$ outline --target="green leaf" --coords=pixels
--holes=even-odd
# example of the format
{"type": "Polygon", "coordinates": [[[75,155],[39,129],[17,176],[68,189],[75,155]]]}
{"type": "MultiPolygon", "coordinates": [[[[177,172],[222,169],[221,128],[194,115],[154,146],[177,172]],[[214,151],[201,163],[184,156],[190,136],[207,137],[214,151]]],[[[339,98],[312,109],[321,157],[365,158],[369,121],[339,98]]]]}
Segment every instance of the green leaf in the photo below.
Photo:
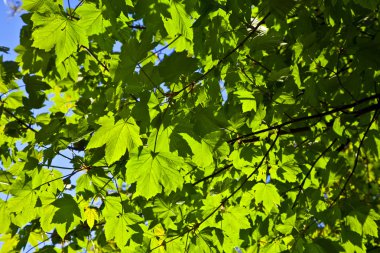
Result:
{"type": "Polygon", "coordinates": [[[274,207],[280,204],[281,198],[276,187],[273,184],[256,183],[254,187],[252,189],[254,195],[255,203],[257,204],[262,203],[267,213],[269,213],[272,209],[274,207]]]}
{"type": "Polygon", "coordinates": [[[35,11],[40,9],[48,0],[25,0],[21,3],[23,3],[22,8],[28,11],[35,11]]]}
{"type": "Polygon", "coordinates": [[[98,218],[98,213],[97,209],[91,207],[87,207],[84,212],[84,215],[87,223],[90,228],[91,229],[92,229],[95,223],[95,221],[97,221],[99,217],[98,218]]]}
{"type": "Polygon", "coordinates": [[[298,88],[301,89],[302,87],[302,82],[300,76],[299,69],[297,64],[295,64],[292,68],[292,74],[295,82],[298,88]]]}
{"type": "Polygon", "coordinates": [[[280,104],[295,104],[296,102],[296,101],[293,95],[291,94],[283,94],[279,93],[275,100],[275,101],[280,104]]]}
{"type": "MultiPolygon", "coordinates": [[[[322,252],[362,252],[379,249],[380,137],[379,131],[380,69],[380,44],[379,1],[295,1],[178,0],[106,1],[23,0],[22,29],[7,33],[8,41],[19,40],[15,55],[6,54],[10,49],[0,46],[0,221],[1,252],[18,252],[31,248],[37,252],[156,252],[322,252]]],[[[6,0],[12,12],[19,12],[19,2],[6,0]]]]}
{"type": "Polygon", "coordinates": [[[243,113],[246,112],[254,110],[255,112],[257,109],[256,99],[253,94],[253,93],[246,90],[239,90],[233,93],[238,96],[238,97],[240,101],[242,104],[242,109],[243,113]]]}
{"type": "Polygon", "coordinates": [[[113,118],[105,118],[100,122],[101,126],[94,134],[91,138],[87,146],[87,149],[91,149],[100,147],[106,145],[105,153],[105,157],[108,164],[111,164],[117,161],[125,154],[127,150],[130,151],[139,146],[142,145],[142,142],[139,135],[139,128],[136,124],[132,117],[127,120],[121,119],[114,124],[113,118]]]}
{"type": "Polygon", "coordinates": [[[365,235],[367,234],[376,237],[378,236],[378,227],[375,221],[372,216],[364,214],[358,211],[353,211],[345,218],[346,222],[346,223],[350,228],[351,230],[356,232],[360,235],[364,234],[365,235]]]}
{"type": "Polygon", "coordinates": [[[164,219],[164,220],[170,217],[174,217],[178,215],[176,208],[171,203],[167,203],[162,200],[163,199],[158,198],[154,201],[154,205],[153,210],[159,217],[164,219]]]}
{"type": "Polygon", "coordinates": [[[7,106],[7,108],[14,109],[18,108],[19,107],[23,106],[22,100],[24,93],[23,91],[16,91],[11,93],[5,98],[5,102],[7,106]]]}
{"type": "Polygon", "coordinates": [[[1,192],[5,192],[8,188],[9,189],[12,184],[12,183],[14,180],[12,174],[6,171],[0,170],[0,190],[1,192]]]}
{"type": "Polygon", "coordinates": [[[102,6],[100,6],[98,10],[95,4],[91,3],[85,3],[78,7],[78,8],[76,12],[80,17],[78,24],[81,27],[86,31],[88,36],[103,33],[106,31],[106,27],[110,26],[111,25],[109,21],[105,19],[104,20],[102,6]]]}
{"type": "Polygon", "coordinates": [[[223,227],[227,234],[231,237],[239,237],[239,231],[243,229],[247,229],[251,226],[248,220],[247,216],[250,212],[248,210],[242,207],[231,206],[226,208],[225,212],[222,213],[223,223],[223,227]]]}
{"type": "Polygon", "coordinates": [[[183,183],[183,178],[179,171],[179,167],[183,162],[181,158],[170,153],[163,152],[155,153],[145,148],[139,153],[131,154],[131,158],[126,165],[127,169],[126,177],[128,182],[132,183],[136,182],[136,192],[135,196],[142,196],[149,199],[160,193],[161,193],[163,186],[167,194],[181,187],[183,183]]]}
{"type": "Polygon", "coordinates": [[[90,194],[91,198],[94,194],[102,193],[103,194],[109,190],[113,190],[115,189],[114,185],[111,180],[111,178],[107,177],[105,173],[102,169],[98,168],[90,168],[90,170],[86,173],[78,177],[76,181],[76,190],[79,194],[79,192],[83,193],[84,196],[90,192],[93,194],[90,194]]]}
{"type": "Polygon", "coordinates": [[[173,39],[178,38],[173,45],[176,47],[176,51],[179,52],[186,50],[192,52],[193,29],[191,29],[192,23],[191,17],[186,11],[184,5],[177,1],[172,1],[169,10],[171,18],[163,18],[163,22],[166,30],[172,40],[173,39]]]}
{"type": "Polygon", "coordinates": [[[2,226],[0,226],[0,233],[3,234],[8,230],[11,223],[11,218],[9,214],[10,213],[8,208],[7,206],[7,202],[3,201],[5,200],[0,200],[0,219],[2,223],[2,226]]]}
{"type": "Polygon", "coordinates": [[[180,76],[184,76],[188,75],[192,73],[197,69],[197,64],[196,66],[197,61],[195,58],[191,58],[187,56],[187,53],[183,52],[179,52],[181,53],[174,53],[169,56],[165,57],[163,61],[159,64],[159,68],[158,68],[160,75],[166,83],[167,82],[172,81],[176,81],[180,76]]]}
{"type": "Polygon", "coordinates": [[[266,109],[264,105],[260,103],[257,108],[253,118],[251,122],[250,122],[248,126],[253,130],[255,130],[259,128],[265,118],[266,114],[266,109]]]}
{"type": "Polygon", "coordinates": [[[202,167],[206,167],[212,164],[213,162],[213,157],[212,150],[213,152],[213,147],[208,144],[205,140],[201,140],[200,142],[197,141],[189,135],[187,134],[181,134],[181,135],[187,142],[191,148],[191,149],[193,153],[194,154],[192,159],[198,166],[202,167]]]}
{"type": "Polygon", "coordinates": [[[61,238],[65,238],[66,234],[72,230],[76,226],[80,223],[81,217],[81,213],[77,203],[72,196],[64,193],[62,197],[54,201],[52,204],[56,208],[52,217],[51,221],[56,227],[57,231],[61,238]]]}
{"type": "Polygon", "coordinates": [[[279,224],[275,227],[277,231],[281,232],[282,234],[286,235],[290,234],[295,226],[296,219],[296,215],[294,214],[289,217],[286,217],[286,214],[284,214],[280,216],[285,218],[281,219],[283,220],[283,224],[279,224]]]}
{"type": "Polygon", "coordinates": [[[49,51],[55,48],[56,57],[56,61],[57,65],[63,62],[67,58],[73,54],[78,50],[81,45],[88,47],[88,41],[83,30],[76,21],[71,20],[59,14],[42,15],[37,13],[32,16],[34,27],[34,31],[32,35],[34,40],[32,46],[46,51],[49,51]]]}
{"type": "Polygon", "coordinates": [[[337,118],[334,120],[333,127],[334,132],[340,136],[342,136],[344,130],[344,126],[341,126],[340,121],[340,120],[341,119],[337,118]]]}
{"type": "Polygon", "coordinates": [[[288,67],[287,67],[274,71],[271,72],[268,78],[270,82],[271,81],[277,81],[281,82],[285,80],[284,79],[288,77],[290,70],[290,68],[288,67]]]}
{"type": "Polygon", "coordinates": [[[106,239],[109,240],[115,239],[116,243],[120,249],[123,249],[124,247],[135,232],[130,226],[142,221],[142,218],[133,213],[129,213],[119,214],[116,213],[112,216],[108,216],[106,219],[106,223],[104,227],[106,239]]]}

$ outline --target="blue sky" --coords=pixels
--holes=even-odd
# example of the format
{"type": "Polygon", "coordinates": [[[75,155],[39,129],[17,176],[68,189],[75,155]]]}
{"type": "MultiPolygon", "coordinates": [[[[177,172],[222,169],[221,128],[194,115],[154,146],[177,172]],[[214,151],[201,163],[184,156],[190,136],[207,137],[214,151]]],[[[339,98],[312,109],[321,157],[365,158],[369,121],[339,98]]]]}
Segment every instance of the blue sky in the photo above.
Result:
{"type": "Polygon", "coordinates": [[[4,1],[13,2],[10,0],[3,0],[0,4],[0,46],[3,46],[11,48],[9,54],[5,54],[1,53],[4,61],[9,60],[14,60],[16,55],[13,49],[19,44],[19,36],[20,30],[23,24],[22,19],[21,21],[20,13],[16,13],[15,15],[12,15],[12,10],[6,5],[4,1]]]}

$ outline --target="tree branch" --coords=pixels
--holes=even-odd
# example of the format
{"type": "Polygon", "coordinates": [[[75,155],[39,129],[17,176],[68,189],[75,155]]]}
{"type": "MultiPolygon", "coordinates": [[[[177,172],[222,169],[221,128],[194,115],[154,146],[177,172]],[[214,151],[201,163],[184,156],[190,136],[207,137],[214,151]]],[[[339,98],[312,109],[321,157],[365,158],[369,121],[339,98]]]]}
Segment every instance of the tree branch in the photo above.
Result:
{"type": "Polygon", "coordinates": [[[99,59],[90,49],[83,45],[80,45],[80,49],[81,48],[85,49],[87,53],[91,55],[97,62],[98,64],[104,68],[104,71],[105,69],[108,73],[109,71],[109,70],[107,66],[99,60],[99,59]]]}
{"type": "Polygon", "coordinates": [[[230,165],[226,165],[226,166],[216,171],[210,175],[203,178],[193,183],[192,185],[195,186],[200,183],[209,179],[210,178],[212,178],[224,171],[233,166],[232,165],[231,163],[230,165]]]}
{"type": "Polygon", "coordinates": [[[53,165],[43,164],[39,164],[39,165],[48,167],[49,169],[49,167],[54,168],[68,170],[74,170],[74,168],[59,166],[53,165]]]}
{"type": "Polygon", "coordinates": [[[50,183],[60,179],[65,179],[70,178],[80,171],[82,170],[74,170],[73,172],[67,175],[56,178],[53,179],[43,183],[38,186],[37,186],[34,188],[32,189],[35,190],[41,187],[42,186],[50,183]]]}
{"type": "Polygon", "coordinates": [[[179,34],[178,36],[165,46],[158,50],[153,52],[149,55],[144,58],[137,63],[140,64],[146,60],[147,59],[148,59],[156,54],[161,52],[162,51],[166,49],[176,41],[183,35],[179,34]]]}
{"type": "MultiPolygon", "coordinates": [[[[273,130],[276,130],[288,125],[299,122],[306,121],[312,119],[318,118],[338,112],[345,111],[343,110],[349,109],[363,103],[376,99],[380,98],[380,94],[376,94],[369,97],[364,98],[355,102],[351,104],[345,105],[328,111],[321,113],[309,116],[306,116],[298,118],[276,125],[263,129],[247,134],[238,137],[230,140],[229,139],[228,143],[233,143],[236,141],[241,140],[248,137],[273,130]]],[[[380,104],[375,104],[377,105],[372,105],[370,106],[372,109],[380,107],[380,104]],[[371,107],[373,106],[374,108],[371,107]]],[[[366,112],[363,108],[364,112],[366,112]]]]}
{"type": "Polygon", "coordinates": [[[269,72],[270,74],[271,70],[260,62],[256,60],[249,55],[246,55],[247,58],[252,61],[256,64],[263,68],[264,69],[268,72],[269,72]]]}
{"type": "MultiPolygon", "coordinates": [[[[39,132],[33,128],[29,125],[24,122],[24,121],[19,118],[9,110],[5,107],[3,105],[2,109],[8,114],[12,117],[23,126],[32,131],[35,133],[39,132]]],[[[1,102],[3,102],[2,100],[1,102]]]]}
{"type": "Polygon", "coordinates": [[[134,29],[142,30],[146,29],[146,27],[141,25],[128,25],[129,28],[134,29]]]}
{"type": "Polygon", "coordinates": [[[377,109],[372,118],[359,144],[359,146],[356,154],[353,168],[345,182],[343,187],[339,193],[330,205],[330,207],[334,205],[345,190],[347,186],[357,167],[358,162],[362,145],[363,145],[364,141],[369,130],[376,118],[379,110],[377,109]]]}
{"type": "Polygon", "coordinates": [[[292,208],[293,210],[296,205],[301,193],[303,190],[304,185],[307,179],[311,173],[314,168],[316,164],[320,159],[321,158],[326,154],[337,140],[338,139],[334,139],[332,143],[321,153],[313,163],[311,167],[308,171],[298,188],[299,188],[299,190],[294,203],[293,202],[292,208]]]}

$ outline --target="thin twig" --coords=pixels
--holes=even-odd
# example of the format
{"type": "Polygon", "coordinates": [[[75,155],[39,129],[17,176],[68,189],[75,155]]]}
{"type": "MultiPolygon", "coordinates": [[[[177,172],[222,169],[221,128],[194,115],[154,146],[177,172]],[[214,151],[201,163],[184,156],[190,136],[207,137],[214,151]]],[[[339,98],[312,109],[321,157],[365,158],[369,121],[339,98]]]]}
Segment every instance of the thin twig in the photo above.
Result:
{"type": "MultiPolygon", "coordinates": [[[[5,111],[7,113],[23,126],[35,133],[38,133],[38,131],[36,130],[19,118],[13,113],[9,110],[3,106],[2,107],[3,111],[5,111]]],[[[69,160],[73,160],[71,158],[64,155],[58,151],[54,151],[56,154],[69,160]]],[[[43,145],[41,146],[47,149],[48,148],[44,145],[43,145]]],[[[1,101],[2,103],[4,102],[2,101],[1,101]]]]}
{"type": "MultiPolygon", "coordinates": [[[[30,130],[34,132],[35,133],[39,132],[33,128],[29,125],[24,122],[24,121],[19,118],[9,110],[5,107],[3,107],[3,110],[16,120],[18,122],[25,127],[30,130]]],[[[2,100],[1,102],[3,102],[2,100]]]]}
{"type": "Polygon", "coordinates": [[[230,144],[242,139],[262,133],[267,132],[272,130],[276,130],[288,125],[299,122],[322,117],[328,115],[338,112],[345,111],[343,110],[349,109],[363,103],[376,99],[380,98],[380,94],[376,94],[369,97],[364,98],[355,102],[351,104],[346,105],[321,113],[309,116],[306,116],[298,118],[276,125],[263,129],[247,134],[239,136],[239,137],[232,139],[227,142],[230,143],[230,144]]]}
{"type": "Polygon", "coordinates": [[[61,179],[65,179],[70,178],[80,171],[82,170],[74,170],[73,172],[67,175],[56,178],[53,179],[41,184],[38,186],[32,189],[35,190],[41,187],[42,186],[58,180],[61,179]]]}
{"type": "Polygon", "coordinates": [[[39,165],[44,166],[54,168],[68,170],[73,170],[74,168],[60,166],[52,165],[45,164],[41,164],[39,165]]]}
{"type": "Polygon", "coordinates": [[[87,47],[83,45],[80,45],[80,48],[84,48],[86,51],[88,53],[96,60],[98,64],[104,68],[108,73],[109,71],[109,70],[107,66],[99,60],[99,58],[87,47]]]}
{"type": "Polygon", "coordinates": [[[334,139],[332,143],[321,153],[313,163],[311,167],[308,171],[298,188],[299,188],[299,190],[295,200],[292,206],[292,208],[293,210],[296,205],[301,193],[303,190],[304,185],[307,179],[311,173],[317,163],[330,149],[337,140],[338,139],[334,139]]]}
{"type": "Polygon", "coordinates": [[[85,0],[81,0],[76,6],[71,14],[73,16],[75,13],[78,7],[82,5],[84,1],[85,0]]]}
{"type": "Polygon", "coordinates": [[[264,69],[268,72],[269,72],[270,74],[271,70],[260,62],[256,60],[249,55],[246,55],[247,58],[252,61],[256,64],[263,68],[264,69]]]}
{"type": "MultiPolygon", "coordinates": [[[[339,74],[342,72],[343,72],[344,67],[340,70],[339,71],[335,71],[327,67],[323,66],[319,64],[317,66],[333,74],[333,76],[336,76],[337,78],[338,83],[341,88],[355,101],[357,101],[350,91],[345,87],[344,86],[341,81],[339,74]]],[[[330,74],[327,76],[331,76],[330,74]]]]}
{"type": "Polygon", "coordinates": [[[363,144],[369,130],[376,118],[379,110],[377,109],[372,118],[359,144],[359,146],[356,154],[353,168],[345,182],[343,187],[339,193],[330,205],[330,207],[334,205],[345,190],[347,186],[357,167],[358,162],[360,154],[361,148],[363,144]]]}
{"type": "MultiPolygon", "coordinates": [[[[138,64],[137,62],[137,66],[138,66],[140,70],[149,81],[152,84],[153,88],[153,90],[156,86],[156,85],[149,75],[146,72],[142,67],[139,62],[138,64]]],[[[165,96],[165,95],[158,87],[157,89],[161,95],[165,96]]]]}
{"type": "Polygon", "coordinates": [[[243,46],[249,38],[253,36],[256,32],[259,27],[260,26],[261,26],[270,15],[271,14],[270,12],[263,17],[263,18],[241,42],[234,48],[226,54],[223,58],[219,59],[218,63],[210,68],[206,72],[196,79],[191,82],[191,83],[187,85],[176,93],[175,96],[176,96],[185,90],[189,87],[204,79],[209,73],[219,66],[230,56],[243,46]]]}
{"type": "Polygon", "coordinates": [[[33,250],[38,247],[42,244],[48,241],[54,237],[55,237],[59,234],[52,234],[51,236],[40,242],[34,246],[33,246],[28,250],[24,253],[26,253],[31,252],[29,251],[33,250]]]}
{"type": "Polygon", "coordinates": [[[232,164],[228,165],[227,165],[219,170],[216,171],[210,175],[205,177],[201,179],[200,179],[192,184],[194,186],[200,183],[209,179],[210,178],[212,178],[224,171],[230,168],[231,166],[232,168],[232,164]]]}
{"type": "Polygon", "coordinates": [[[128,25],[129,28],[134,29],[142,30],[146,29],[146,27],[141,25],[128,25]]]}
{"type": "Polygon", "coordinates": [[[144,58],[137,63],[140,64],[151,57],[162,51],[166,49],[182,36],[180,33],[178,36],[165,46],[156,51],[153,52],[149,55],[144,58]]]}

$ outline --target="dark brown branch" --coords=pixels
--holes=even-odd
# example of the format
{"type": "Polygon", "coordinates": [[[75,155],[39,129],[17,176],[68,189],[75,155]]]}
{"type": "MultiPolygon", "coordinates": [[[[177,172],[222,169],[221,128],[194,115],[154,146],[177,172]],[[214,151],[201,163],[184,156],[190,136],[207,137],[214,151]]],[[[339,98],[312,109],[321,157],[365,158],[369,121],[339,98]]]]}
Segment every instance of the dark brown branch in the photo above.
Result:
{"type": "Polygon", "coordinates": [[[363,145],[365,139],[369,130],[376,118],[378,113],[378,109],[377,109],[372,118],[359,144],[359,146],[356,154],[353,168],[345,182],[343,187],[339,193],[330,205],[330,207],[334,205],[345,190],[347,186],[357,167],[358,162],[360,155],[361,148],[363,145]]]}
{"type": "Polygon", "coordinates": [[[81,0],[76,6],[72,12],[71,11],[71,16],[74,16],[75,12],[76,12],[77,8],[83,4],[84,0],[81,0]]]}
{"type": "Polygon", "coordinates": [[[268,72],[269,72],[270,74],[271,70],[260,62],[252,58],[251,56],[247,55],[246,57],[250,60],[254,62],[254,63],[258,65],[264,69],[268,72]]]}
{"type": "Polygon", "coordinates": [[[380,108],[380,103],[378,102],[379,103],[375,104],[369,106],[362,109],[356,110],[358,111],[349,112],[350,114],[354,114],[355,116],[356,117],[357,117],[366,113],[376,110],[380,108]]]}
{"type": "MultiPolygon", "coordinates": [[[[294,128],[286,130],[281,130],[283,129],[278,130],[278,134],[281,136],[282,135],[292,134],[297,133],[310,131],[311,130],[309,126],[305,127],[294,128]]],[[[248,139],[244,139],[240,141],[243,143],[252,143],[260,140],[260,138],[256,136],[253,136],[255,137],[248,139]]]]}
{"type": "Polygon", "coordinates": [[[41,164],[39,165],[44,166],[54,168],[68,170],[74,170],[74,168],[60,166],[52,165],[45,164],[41,164]]]}
{"type": "MultiPolygon", "coordinates": [[[[380,104],[374,104],[359,110],[350,112],[343,112],[347,114],[352,114],[356,117],[358,117],[366,113],[368,113],[380,108],[380,104]]],[[[291,128],[286,130],[279,130],[279,134],[282,135],[293,134],[303,132],[311,131],[311,128],[308,126],[304,126],[306,127],[291,128]]],[[[256,136],[253,137],[249,139],[245,139],[239,140],[243,143],[252,143],[260,140],[260,138],[256,136]]],[[[328,128],[333,126],[333,122],[329,122],[325,124],[328,128]]]]}
{"type": "Polygon", "coordinates": [[[141,25],[128,25],[129,28],[134,29],[142,30],[146,29],[146,27],[141,25]]]}
{"type": "MultiPolygon", "coordinates": [[[[2,109],[8,114],[12,117],[20,124],[26,128],[34,132],[35,133],[39,132],[33,128],[29,125],[24,122],[24,121],[19,118],[13,113],[5,107],[4,108],[4,105],[2,109]]],[[[2,100],[1,102],[3,102],[2,100]]]]}
{"type": "MultiPolygon", "coordinates": [[[[236,141],[241,140],[248,137],[273,130],[276,130],[288,125],[295,123],[309,120],[322,117],[328,115],[338,112],[345,111],[343,110],[349,109],[363,103],[376,99],[380,98],[380,94],[375,94],[375,95],[361,99],[356,102],[333,109],[325,112],[309,116],[306,116],[298,118],[276,125],[263,129],[247,134],[238,137],[230,140],[228,143],[233,143],[236,141]]],[[[376,104],[376,108],[380,106],[376,104]]]]}
{"type": "Polygon", "coordinates": [[[149,58],[166,49],[182,36],[180,33],[178,36],[165,46],[158,50],[153,52],[149,55],[144,58],[137,63],[140,64],[147,59],[149,59],[149,58]]]}
{"type": "Polygon", "coordinates": [[[32,189],[35,190],[36,190],[42,186],[58,180],[61,179],[65,179],[70,178],[80,171],[82,170],[76,170],[71,173],[67,175],[56,178],[53,179],[41,184],[40,185],[35,187],[35,188],[32,189]]]}
{"type": "Polygon", "coordinates": [[[243,74],[254,86],[256,88],[262,92],[264,94],[266,94],[266,96],[270,96],[267,91],[266,91],[259,86],[255,84],[254,80],[252,80],[252,78],[248,76],[243,67],[240,68],[240,69],[243,74]]]}
{"type": "Polygon", "coordinates": [[[99,58],[87,47],[83,45],[80,45],[80,49],[81,48],[85,49],[87,53],[88,53],[96,60],[98,64],[104,68],[104,71],[105,69],[108,73],[109,71],[109,70],[107,66],[99,60],[99,58]]]}
{"type": "Polygon", "coordinates": [[[303,190],[304,185],[307,179],[311,173],[317,163],[320,159],[321,158],[330,150],[333,145],[337,140],[338,139],[334,139],[332,143],[321,153],[313,163],[302,181],[298,188],[299,188],[299,190],[295,200],[292,206],[292,208],[293,210],[296,205],[301,193],[303,190]]]}
{"type": "Polygon", "coordinates": [[[232,165],[231,163],[230,165],[226,165],[226,166],[216,171],[210,175],[205,177],[201,179],[200,179],[192,184],[194,186],[202,182],[214,177],[224,171],[233,166],[232,165]]]}
{"type": "MultiPolygon", "coordinates": [[[[146,72],[142,67],[139,62],[137,65],[140,69],[143,74],[149,81],[152,85],[154,89],[156,86],[156,85],[152,79],[146,72]]],[[[165,96],[165,95],[158,87],[157,89],[160,93],[161,95],[165,96]]]]}

